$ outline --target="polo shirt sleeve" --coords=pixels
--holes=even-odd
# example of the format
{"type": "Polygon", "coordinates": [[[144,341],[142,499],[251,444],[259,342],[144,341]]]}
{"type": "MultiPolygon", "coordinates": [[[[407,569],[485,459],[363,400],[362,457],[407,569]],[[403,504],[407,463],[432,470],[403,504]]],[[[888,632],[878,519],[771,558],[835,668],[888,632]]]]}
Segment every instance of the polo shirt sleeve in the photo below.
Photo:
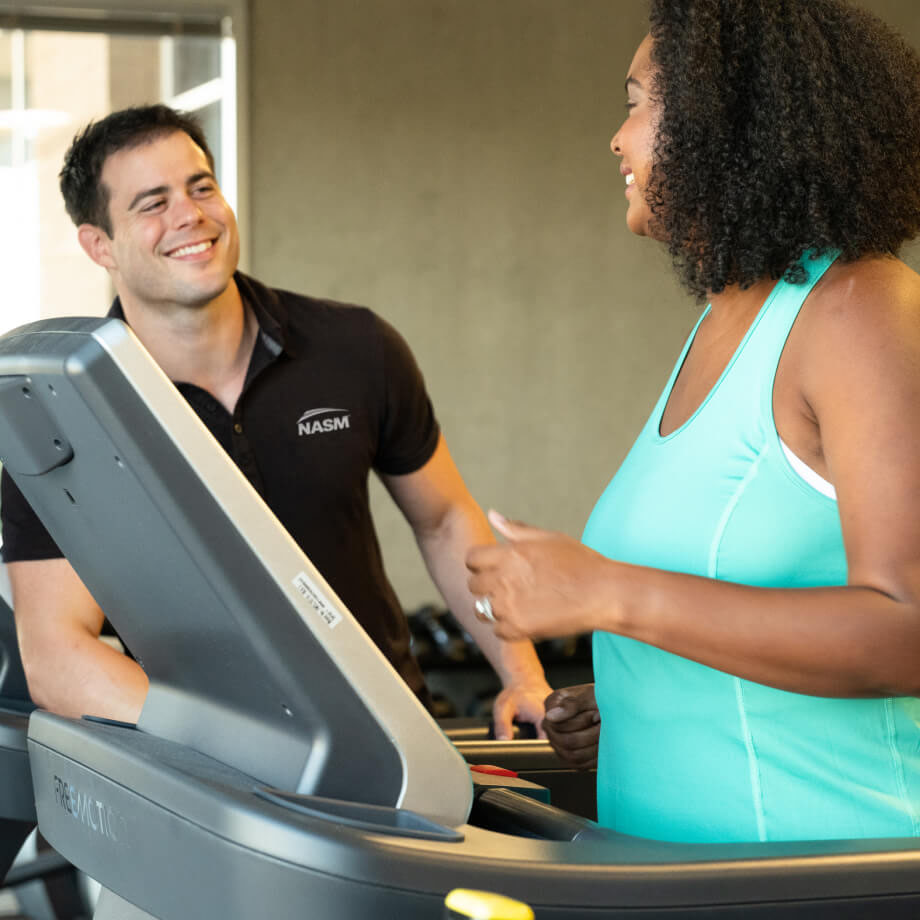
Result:
{"type": "Polygon", "coordinates": [[[0,521],[2,521],[2,558],[4,562],[30,561],[61,558],[63,554],[6,470],[0,476],[0,521]]]}
{"type": "Polygon", "coordinates": [[[422,374],[405,340],[391,325],[377,317],[381,348],[384,404],[382,408],[380,434],[374,465],[379,472],[389,475],[403,475],[415,472],[425,465],[433,454],[438,442],[440,431],[422,374]]]}

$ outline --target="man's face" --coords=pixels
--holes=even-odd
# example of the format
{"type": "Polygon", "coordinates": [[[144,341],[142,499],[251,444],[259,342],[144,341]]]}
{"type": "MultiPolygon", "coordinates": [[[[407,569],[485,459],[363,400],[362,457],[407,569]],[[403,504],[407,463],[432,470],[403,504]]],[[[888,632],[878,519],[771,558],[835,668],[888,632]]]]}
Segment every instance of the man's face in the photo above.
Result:
{"type": "Polygon", "coordinates": [[[104,163],[101,179],[109,193],[109,214],[112,230],[111,238],[97,228],[88,228],[97,233],[89,249],[80,227],[81,241],[93,259],[110,271],[115,287],[123,301],[139,309],[163,309],[204,306],[226,290],[239,259],[239,241],[235,217],[221,192],[203,151],[183,132],[178,131],[133,148],[124,149],[110,156],[104,163]]]}

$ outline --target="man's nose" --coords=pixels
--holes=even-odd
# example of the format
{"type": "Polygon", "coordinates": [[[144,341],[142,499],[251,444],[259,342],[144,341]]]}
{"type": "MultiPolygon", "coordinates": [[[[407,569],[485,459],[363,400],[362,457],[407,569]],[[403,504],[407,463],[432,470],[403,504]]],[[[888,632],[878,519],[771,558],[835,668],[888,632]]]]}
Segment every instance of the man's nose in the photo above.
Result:
{"type": "Polygon", "coordinates": [[[203,213],[198,202],[192,197],[185,195],[175,201],[172,210],[172,222],[174,226],[180,227],[197,224],[203,219],[203,213]]]}

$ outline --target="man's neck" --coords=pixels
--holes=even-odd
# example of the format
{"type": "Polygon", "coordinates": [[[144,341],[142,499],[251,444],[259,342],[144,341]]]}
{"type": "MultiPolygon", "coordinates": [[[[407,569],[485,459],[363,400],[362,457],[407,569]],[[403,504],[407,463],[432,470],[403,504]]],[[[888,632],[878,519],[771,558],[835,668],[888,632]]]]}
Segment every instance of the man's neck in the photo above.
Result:
{"type": "Polygon", "coordinates": [[[192,383],[206,390],[232,412],[242,389],[259,325],[254,314],[244,303],[235,282],[232,278],[230,284],[217,298],[199,307],[161,305],[156,308],[134,303],[128,298],[122,298],[122,305],[127,322],[158,364],[173,381],[192,383]]]}

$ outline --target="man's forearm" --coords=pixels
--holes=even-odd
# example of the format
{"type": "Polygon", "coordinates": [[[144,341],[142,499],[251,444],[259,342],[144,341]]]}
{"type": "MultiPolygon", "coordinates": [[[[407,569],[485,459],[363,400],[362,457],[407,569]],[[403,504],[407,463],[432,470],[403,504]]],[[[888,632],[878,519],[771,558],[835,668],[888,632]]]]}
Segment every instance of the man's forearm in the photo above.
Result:
{"type": "Polygon", "coordinates": [[[526,640],[509,642],[496,637],[490,625],[479,621],[475,615],[474,606],[475,600],[469,592],[467,585],[468,574],[465,564],[466,554],[472,546],[494,541],[490,528],[477,505],[475,509],[457,508],[447,514],[436,529],[417,534],[419,546],[429,572],[452,613],[469,633],[501,679],[504,686],[545,683],[542,666],[531,642],[526,640]]]}
{"type": "Polygon", "coordinates": [[[66,641],[57,640],[54,645],[23,654],[23,663],[31,696],[37,705],[52,712],[76,718],[91,715],[134,723],[139,717],[149,686],[147,677],[137,662],[89,634],[66,641]]]}
{"type": "Polygon", "coordinates": [[[472,547],[494,541],[488,522],[467,489],[454,464],[442,435],[433,456],[421,470],[401,476],[382,476],[383,481],[412,528],[429,571],[449,608],[466,628],[501,678],[504,688],[497,696],[493,708],[496,737],[511,737],[513,718],[533,723],[540,735],[544,711],[544,701],[550,690],[531,642],[506,642],[498,638],[488,624],[480,623],[475,617],[474,600],[467,586],[466,558],[472,547]]]}

